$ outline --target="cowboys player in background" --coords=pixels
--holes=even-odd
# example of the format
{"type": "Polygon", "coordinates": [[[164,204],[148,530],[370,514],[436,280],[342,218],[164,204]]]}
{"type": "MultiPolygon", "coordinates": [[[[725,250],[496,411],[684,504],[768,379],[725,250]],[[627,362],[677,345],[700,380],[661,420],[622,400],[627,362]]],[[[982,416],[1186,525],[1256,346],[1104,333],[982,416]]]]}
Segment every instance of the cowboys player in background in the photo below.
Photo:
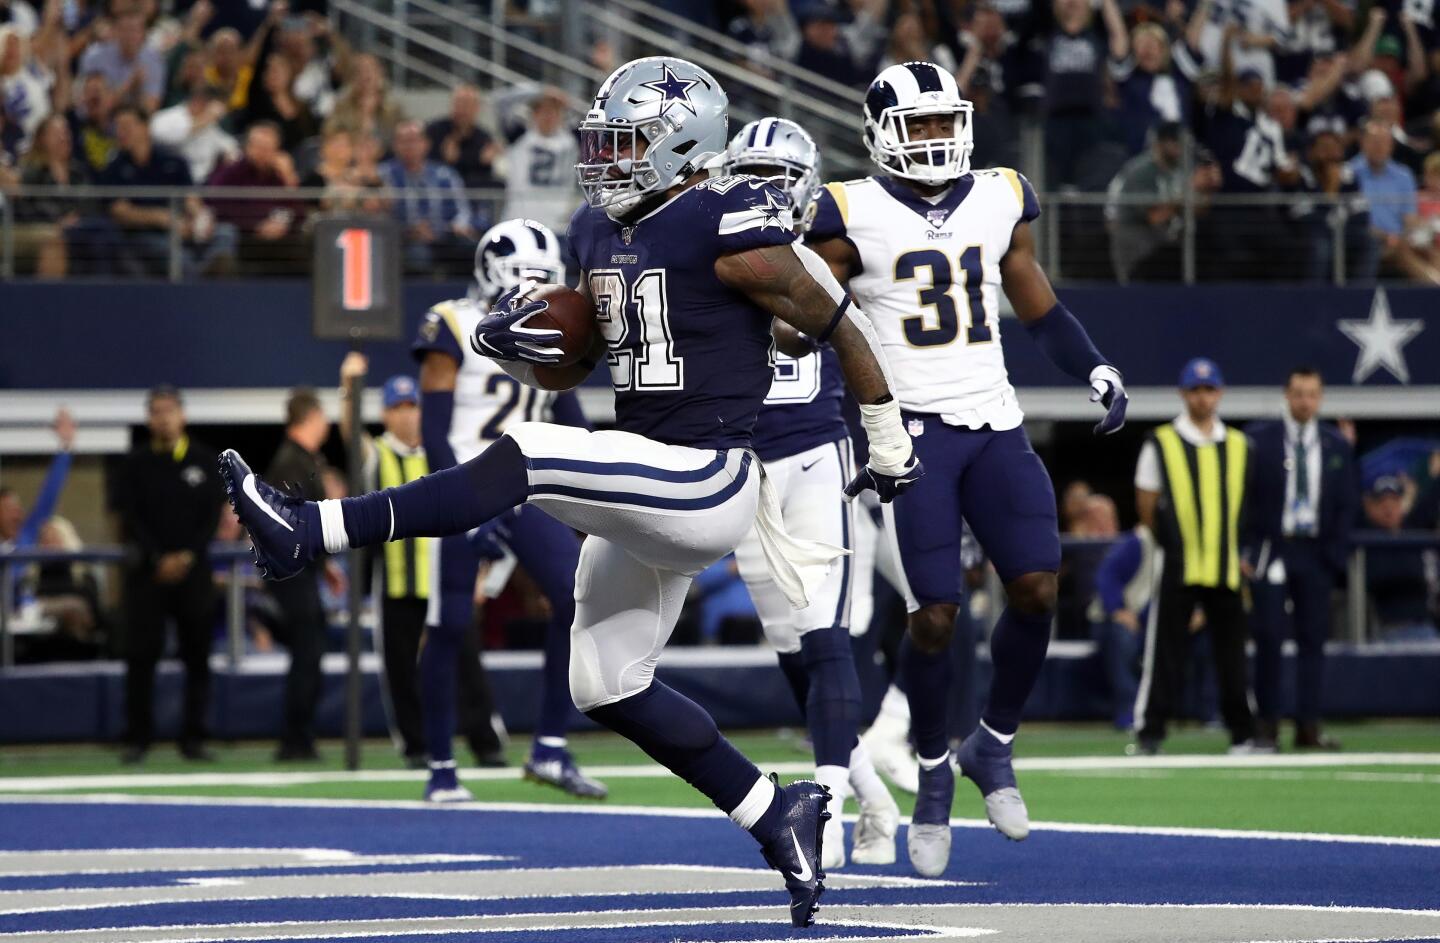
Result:
{"type": "MultiPolygon", "coordinates": [[[[576,575],[576,613],[571,636],[570,694],[589,718],[627,738],[699,791],[755,838],[767,863],[784,877],[794,926],[809,926],[824,888],[821,860],[828,793],[814,781],[778,785],[733,747],[703,708],[653,677],[694,575],[727,554],[755,527],[772,575],[795,609],[805,608],[843,549],[786,534],[774,488],[750,450],[754,421],[773,380],[771,325],[776,318],[835,350],[870,441],[867,463],[846,490],[875,489],[884,503],[895,499],[923,476],[894,398],[875,331],[816,254],[796,244],[789,199],[771,183],[743,175],[708,179],[705,169],[727,147],[729,99],[708,72],[679,58],[656,56],[627,63],[606,79],[581,125],[579,178],[586,200],[568,231],[600,329],[592,355],[606,356],[615,393],[616,429],[597,432],[540,422],[519,422],[474,459],[395,488],[335,501],[305,502],[261,482],[233,449],[220,458],[229,493],[251,537],[262,573],[277,580],[292,576],[318,554],[409,537],[461,534],[522,505],[533,504],[586,534],[576,575]]],[[[501,297],[469,339],[529,387],[542,364],[552,385],[578,384],[589,371],[583,362],[563,367],[562,334],[530,323],[548,304],[518,288],[501,297]]]]}
{"type": "MultiPolygon", "coordinates": [[[[534,507],[524,507],[471,535],[453,535],[441,539],[432,569],[438,581],[438,593],[432,589],[421,659],[421,703],[430,762],[430,779],[424,796],[432,802],[467,801],[473,797],[457,780],[452,744],[455,728],[455,659],[464,633],[474,632],[474,598],[477,570],[483,558],[512,558],[523,567],[549,602],[551,614],[546,632],[540,712],[524,776],[583,798],[605,798],[606,787],[581,773],[567,747],[566,734],[572,705],[568,681],[570,629],[574,614],[574,576],[580,545],[572,530],[534,507]]],[[[528,282],[560,282],[565,275],[556,235],[543,224],[524,218],[498,223],[483,235],[476,248],[474,297],[437,303],[425,316],[412,349],[421,366],[422,436],[432,472],[467,462],[496,442],[511,425],[525,421],[544,420],[589,429],[574,392],[557,394],[524,385],[472,349],[468,339],[499,296],[528,282]]]]}
{"type": "MultiPolygon", "coordinates": [[[[893,864],[900,811],[856,736],[862,698],[850,641],[851,596],[855,591],[854,559],[848,555],[837,563],[808,607],[796,611],[769,577],[758,535],[752,531],[736,549],[736,560],[766,633],[806,720],[816,760],[816,781],[830,790],[832,816],[826,827],[823,867],[842,868],[846,860],[841,809],[852,788],[861,810],[853,836],[852,859],[859,864],[893,864]]],[[[755,425],[752,446],[775,485],[786,530],[795,535],[855,550],[855,506],[844,498],[843,487],[855,474],[849,430],[842,413],[844,389],[838,358],[780,321],[772,328],[779,348],[773,381],[755,425]]],[[[792,121],[770,117],[748,123],[730,142],[724,162],[725,174],[748,174],[771,181],[790,199],[797,230],[804,234],[818,186],[819,152],[811,136],[792,121]]]]}
{"type": "Polygon", "coordinates": [[[907,842],[912,865],[925,877],[942,874],[948,862],[954,781],[945,729],[952,670],[949,650],[958,606],[962,599],[961,534],[967,522],[1006,586],[1007,603],[992,634],[993,680],[980,725],[958,749],[958,767],[982,791],[991,823],[1009,839],[1026,838],[1030,821],[1012,769],[1012,745],[1022,710],[1045,659],[1056,603],[1056,573],[1060,560],[1056,504],[1049,476],[1021,426],[1023,415],[1008,379],[1000,342],[998,290],[1003,288],[1021,324],[1056,367],[1089,386],[1108,411],[1095,432],[1108,435],[1122,426],[1127,402],[1120,373],[1099,353],[1076,318],[1058,300],[1037,261],[1030,223],[1040,211],[1029,181],[1012,169],[970,170],[973,110],[948,71],[925,61],[889,66],[870,84],[863,107],[864,141],[881,173],[859,180],[825,185],[807,239],[874,321],[892,367],[905,422],[928,473],[908,500],[888,508],[887,524],[898,547],[911,615],[899,659],[921,767],[919,790],[907,842]]]}

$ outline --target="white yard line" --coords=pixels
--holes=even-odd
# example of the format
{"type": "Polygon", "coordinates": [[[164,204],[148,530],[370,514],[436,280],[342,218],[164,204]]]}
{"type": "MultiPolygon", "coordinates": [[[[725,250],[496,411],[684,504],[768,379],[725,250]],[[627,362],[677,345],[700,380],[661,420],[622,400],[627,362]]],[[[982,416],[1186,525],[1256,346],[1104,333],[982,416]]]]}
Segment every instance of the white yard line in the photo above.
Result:
{"type": "MultiPolygon", "coordinates": [[[[399,770],[337,771],[243,773],[235,772],[37,776],[0,777],[0,792],[47,792],[56,790],[242,786],[275,787],[336,783],[424,782],[425,771],[399,770]]],[[[1440,753],[1355,753],[1351,754],[1281,754],[1264,756],[1186,755],[1151,757],[1066,757],[1017,759],[1014,764],[1017,771],[1054,772],[1175,770],[1208,769],[1328,768],[1354,766],[1440,766],[1440,753]]],[[[671,772],[653,763],[585,767],[586,773],[600,779],[657,778],[672,776],[671,772]]],[[[490,769],[462,769],[459,776],[469,782],[518,781],[524,776],[519,768],[490,769]]],[[[813,763],[791,762],[762,764],[766,770],[789,776],[813,773],[813,763]]]]}
{"type": "MultiPolygon", "coordinates": [[[[553,803],[491,802],[432,804],[419,800],[342,800],[338,799],[131,795],[121,794],[35,795],[0,795],[0,805],[43,804],[271,807],[422,810],[455,814],[509,812],[647,816],[673,818],[723,818],[722,813],[712,808],[631,806],[602,803],[565,804],[553,803]]],[[[1440,848],[1440,838],[1426,838],[1208,828],[1122,825],[1034,821],[1031,830],[1089,834],[1137,835],[1329,843],[1440,848]]],[[[993,827],[987,820],[951,818],[951,827],[989,830],[993,827]]],[[[910,817],[902,815],[901,822],[908,824],[910,817]]],[[[846,814],[846,821],[854,821],[856,816],[846,814]]]]}

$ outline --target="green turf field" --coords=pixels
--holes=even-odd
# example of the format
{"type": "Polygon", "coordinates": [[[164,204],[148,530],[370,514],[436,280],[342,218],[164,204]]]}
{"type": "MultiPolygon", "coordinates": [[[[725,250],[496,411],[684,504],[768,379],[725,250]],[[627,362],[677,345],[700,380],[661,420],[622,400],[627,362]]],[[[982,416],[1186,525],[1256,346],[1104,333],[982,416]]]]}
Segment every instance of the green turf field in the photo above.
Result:
{"type": "MultiPolygon", "coordinates": [[[[1159,761],[1123,760],[1126,737],[1097,725],[1027,725],[1016,745],[1020,784],[1036,821],[1333,833],[1440,838],[1440,723],[1387,721],[1332,726],[1329,731],[1344,742],[1345,752],[1327,755],[1285,753],[1273,758],[1222,760],[1226,738],[1222,732],[1193,729],[1177,731],[1159,761]]],[[[89,793],[399,800],[419,799],[425,774],[404,771],[387,741],[366,742],[360,776],[342,774],[342,745],[327,742],[321,762],[276,764],[269,744],[217,745],[215,763],[185,763],[168,747],[157,748],[143,766],[121,766],[114,751],[94,746],[8,747],[0,751],[0,793],[89,793]]],[[[606,733],[573,737],[572,748],[588,770],[600,772],[611,789],[610,804],[642,806],[704,806],[704,801],[678,780],[655,767],[632,746],[606,733]]],[[[519,780],[522,744],[511,749],[512,769],[461,774],[479,800],[500,802],[572,802],[562,793],[519,780]]],[[[738,733],[731,739],[763,768],[778,767],[792,778],[805,769],[808,752],[794,731],[738,733]]],[[[962,819],[984,816],[978,792],[961,782],[953,813],[962,819]]],[[[897,794],[908,813],[908,796],[897,794]]]]}

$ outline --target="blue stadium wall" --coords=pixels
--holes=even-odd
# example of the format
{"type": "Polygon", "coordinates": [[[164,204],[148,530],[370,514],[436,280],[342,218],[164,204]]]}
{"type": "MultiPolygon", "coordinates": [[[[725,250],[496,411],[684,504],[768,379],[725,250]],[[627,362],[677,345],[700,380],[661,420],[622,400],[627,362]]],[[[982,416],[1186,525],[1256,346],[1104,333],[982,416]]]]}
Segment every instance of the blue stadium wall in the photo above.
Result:
{"type": "MultiPolygon", "coordinates": [[[[182,284],[13,282],[0,285],[0,389],[143,389],[162,381],[190,388],[245,388],[332,384],[345,343],[315,341],[311,335],[311,289],[306,282],[245,281],[182,284]]],[[[1303,362],[1319,367],[1333,386],[1426,387],[1440,384],[1440,293],[1424,288],[1225,286],[1111,288],[1066,288],[1062,297],[1084,320],[1100,348],[1124,369],[1130,386],[1171,386],[1184,360],[1202,354],[1220,359],[1230,386],[1275,387],[1289,366],[1303,362]]],[[[421,315],[433,302],[464,294],[463,283],[411,283],[404,290],[407,342],[369,345],[374,376],[412,369],[407,347],[421,315]]],[[[1047,387],[1071,385],[1029,342],[1007,344],[1006,358],[1017,385],[1047,387]]]]}

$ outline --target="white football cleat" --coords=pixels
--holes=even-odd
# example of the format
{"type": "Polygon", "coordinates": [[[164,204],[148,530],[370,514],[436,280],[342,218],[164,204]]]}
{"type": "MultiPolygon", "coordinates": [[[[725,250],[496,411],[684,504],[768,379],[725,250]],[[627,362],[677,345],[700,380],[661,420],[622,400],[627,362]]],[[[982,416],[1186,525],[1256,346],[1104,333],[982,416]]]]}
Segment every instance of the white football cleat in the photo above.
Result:
{"type": "Polygon", "coordinates": [[[919,766],[907,739],[889,736],[873,727],[861,739],[877,771],[899,789],[913,795],[919,791],[919,766]]]}
{"type": "Polygon", "coordinates": [[[897,860],[896,843],[900,814],[899,807],[887,792],[884,802],[862,803],[859,817],[853,831],[851,861],[856,864],[873,865],[893,864],[897,860]]]}
{"type": "Polygon", "coordinates": [[[846,863],[845,840],[843,822],[838,806],[831,817],[824,825],[823,832],[821,865],[822,871],[827,872],[844,867],[846,863]]]}

